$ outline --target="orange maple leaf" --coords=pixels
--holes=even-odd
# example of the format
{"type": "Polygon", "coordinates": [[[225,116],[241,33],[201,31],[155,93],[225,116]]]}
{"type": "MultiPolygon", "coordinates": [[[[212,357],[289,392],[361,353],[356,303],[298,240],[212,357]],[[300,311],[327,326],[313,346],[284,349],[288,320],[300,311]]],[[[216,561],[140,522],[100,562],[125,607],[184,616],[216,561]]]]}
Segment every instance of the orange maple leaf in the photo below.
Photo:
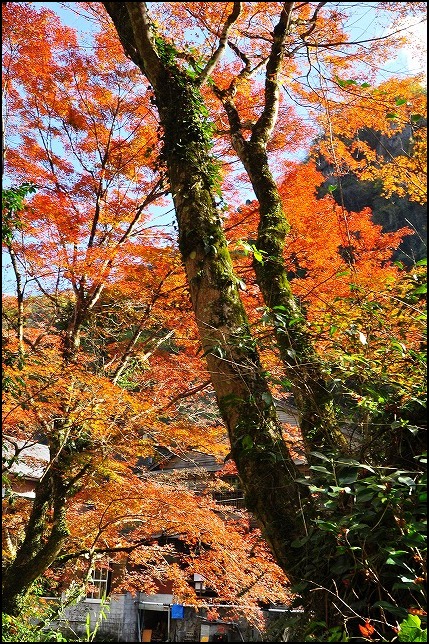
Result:
{"type": "Polygon", "coordinates": [[[364,637],[369,637],[373,634],[375,630],[373,626],[371,625],[369,620],[365,620],[365,625],[359,625],[359,629],[361,633],[364,637]]]}

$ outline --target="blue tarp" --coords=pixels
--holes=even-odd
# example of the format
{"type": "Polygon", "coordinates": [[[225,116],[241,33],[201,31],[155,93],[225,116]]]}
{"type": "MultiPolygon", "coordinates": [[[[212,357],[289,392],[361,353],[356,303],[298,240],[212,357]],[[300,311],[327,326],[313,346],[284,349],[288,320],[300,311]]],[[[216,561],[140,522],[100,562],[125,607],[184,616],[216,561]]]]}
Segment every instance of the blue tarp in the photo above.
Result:
{"type": "Polygon", "coordinates": [[[183,619],[184,617],[184,606],[180,604],[175,604],[171,605],[171,618],[174,619],[183,619]]]}

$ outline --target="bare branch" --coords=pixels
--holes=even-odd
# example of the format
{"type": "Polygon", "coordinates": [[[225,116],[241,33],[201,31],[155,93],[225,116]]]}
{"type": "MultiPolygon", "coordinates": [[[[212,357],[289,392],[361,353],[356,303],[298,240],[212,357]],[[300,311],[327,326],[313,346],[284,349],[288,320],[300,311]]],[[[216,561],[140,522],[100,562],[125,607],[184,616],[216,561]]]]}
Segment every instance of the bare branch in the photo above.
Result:
{"type": "Polygon", "coordinates": [[[178,394],[164,407],[162,411],[164,411],[168,409],[175,404],[178,400],[192,396],[208,387],[211,383],[211,380],[207,380],[201,384],[185,391],[178,394]]]}
{"type": "Polygon", "coordinates": [[[283,58],[284,43],[288,35],[291,21],[291,17],[295,2],[285,2],[280,17],[279,23],[275,26],[273,34],[274,38],[273,44],[267,66],[265,88],[265,107],[253,130],[251,140],[255,143],[266,145],[276,122],[279,102],[279,89],[278,78],[283,58]]]}
{"type": "Polygon", "coordinates": [[[248,57],[231,41],[227,41],[229,46],[244,63],[245,65],[245,69],[248,70],[250,69],[250,61],[248,57]]]}
{"type": "Polygon", "coordinates": [[[224,53],[228,40],[228,34],[232,26],[239,16],[241,12],[241,2],[234,2],[234,6],[232,12],[228,17],[225,23],[219,40],[219,44],[216,50],[209,60],[199,77],[199,84],[203,85],[224,53]]]}
{"type": "MultiPolygon", "coordinates": [[[[132,352],[138,341],[143,330],[142,328],[147,316],[141,321],[141,322],[134,333],[125,351],[121,357],[120,363],[115,371],[111,383],[116,384],[127,367],[132,356],[132,352]]],[[[152,345],[151,349],[144,354],[140,359],[141,363],[147,361],[149,358],[161,344],[174,335],[174,331],[169,331],[168,333],[160,338],[152,345]]]]}
{"type": "Polygon", "coordinates": [[[127,546],[120,546],[108,548],[88,548],[64,555],[61,555],[56,558],[56,562],[63,564],[70,560],[77,559],[87,555],[107,554],[120,553],[118,552],[130,553],[142,546],[149,547],[150,549],[150,543],[151,539],[148,537],[147,537],[135,542],[131,545],[127,546]]]}
{"type": "Polygon", "coordinates": [[[321,9],[328,2],[319,2],[313,14],[313,15],[309,21],[310,22],[310,26],[308,30],[300,35],[301,39],[303,40],[312,33],[316,26],[317,15],[321,9]]]}
{"type": "Polygon", "coordinates": [[[134,217],[128,226],[127,230],[124,233],[120,239],[117,244],[118,247],[122,245],[130,237],[141,218],[141,216],[145,208],[155,201],[165,193],[165,188],[166,176],[161,176],[144,200],[142,204],[136,209],[136,212],[134,217]]]}
{"type": "Polygon", "coordinates": [[[341,41],[321,43],[311,43],[305,42],[306,46],[316,48],[324,48],[328,49],[333,47],[348,46],[360,46],[368,43],[382,40],[386,40],[391,37],[408,30],[426,21],[426,18],[416,23],[407,27],[404,27],[390,33],[382,36],[365,39],[354,41],[341,41]]]}

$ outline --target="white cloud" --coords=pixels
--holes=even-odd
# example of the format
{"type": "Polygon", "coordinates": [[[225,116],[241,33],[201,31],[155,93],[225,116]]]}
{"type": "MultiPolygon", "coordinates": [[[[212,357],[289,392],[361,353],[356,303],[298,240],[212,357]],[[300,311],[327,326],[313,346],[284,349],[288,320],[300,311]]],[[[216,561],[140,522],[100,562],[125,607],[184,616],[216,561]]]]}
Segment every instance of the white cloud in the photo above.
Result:
{"type": "Polygon", "coordinates": [[[405,59],[407,66],[409,72],[414,73],[427,72],[427,25],[426,21],[411,25],[406,31],[408,37],[410,41],[408,45],[404,46],[401,50],[401,53],[405,59]]]}

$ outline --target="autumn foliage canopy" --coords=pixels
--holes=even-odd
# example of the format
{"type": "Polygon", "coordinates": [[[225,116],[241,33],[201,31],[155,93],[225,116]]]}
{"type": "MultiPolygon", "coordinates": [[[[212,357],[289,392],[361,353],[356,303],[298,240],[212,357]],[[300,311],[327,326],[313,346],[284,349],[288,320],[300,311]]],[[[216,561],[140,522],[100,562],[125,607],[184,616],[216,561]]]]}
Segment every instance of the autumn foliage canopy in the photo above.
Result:
{"type": "MultiPolygon", "coordinates": [[[[52,9],[32,3],[3,3],[4,172],[3,247],[9,258],[11,281],[3,295],[3,430],[7,447],[6,471],[19,461],[22,444],[44,443],[51,455],[32,504],[13,493],[13,479],[9,479],[3,553],[7,566],[17,566],[6,588],[11,597],[27,586],[42,578],[46,594],[65,590],[73,580],[86,583],[95,560],[123,571],[115,590],[152,593],[167,586],[181,602],[200,602],[188,579],[199,573],[218,598],[239,606],[254,621],[261,606],[290,602],[300,589],[289,585],[298,575],[281,561],[247,509],[228,512],[213,499],[233,474],[243,479],[243,470],[231,460],[231,449],[240,449],[246,459],[255,447],[255,434],[245,433],[234,443],[210,363],[192,288],[205,271],[190,278],[191,241],[184,233],[186,196],[175,194],[173,164],[159,87],[151,86],[139,52],[126,56],[106,3],[69,3],[87,27],[82,31],[65,25],[52,9]],[[177,474],[156,477],[151,470],[168,453],[183,456],[193,450],[215,456],[220,471],[195,491],[177,474]]],[[[349,3],[192,3],[150,3],[150,27],[160,60],[174,81],[186,78],[199,121],[197,143],[210,160],[205,168],[214,210],[219,238],[207,238],[202,253],[218,262],[220,281],[226,264],[217,244],[223,235],[249,332],[233,335],[234,351],[252,349],[260,362],[258,372],[267,384],[266,407],[297,392],[292,376],[307,354],[316,364],[337,421],[347,437],[349,451],[339,455],[370,467],[414,471],[420,446],[424,376],[423,263],[406,267],[392,257],[404,238],[416,232],[403,224],[388,232],[373,222],[371,209],[349,212],[340,198],[345,175],[380,185],[384,197],[424,204],[426,192],[426,106],[421,77],[379,79],[378,68],[402,44],[403,34],[395,28],[423,3],[374,3],[390,17],[392,37],[341,49],[337,44],[348,40],[349,3]],[[272,306],[260,277],[275,260],[261,245],[264,209],[251,164],[241,155],[264,130],[263,154],[277,190],[285,241],[280,258],[296,313],[291,321],[285,306],[272,306]],[[277,93],[270,91],[270,56],[286,11],[290,16],[282,66],[274,71],[277,93]],[[410,145],[395,156],[371,144],[370,132],[381,144],[406,131],[410,145]],[[292,341],[283,348],[278,335],[292,337],[297,328],[315,352],[299,354],[292,341]],[[321,161],[330,168],[329,176],[321,172],[321,161]],[[229,44],[222,59],[219,43],[229,44]]],[[[318,513],[324,490],[343,491],[338,507],[347,515],[357,478],[336,486],[301,483],[312,525],[329,533],[318,513]]],[[[316,479],[325,467],[307,449],[312,437],[297,427],[283,426],[281,438],[294,459],[304,451],[316,479]]],[[[353,605],[353,589],[363,583],[365,554],[359,550],[353,575],[350,561],[336,573],[346,606],[353,605]]],[[[361,636],[371,640],[376,602],[371,589],[355,610],[361,636]]],[[[401,610],[422,607],[420,593],[401,584],[401,610]]],[[[343,528],[331,529],[338,557],[348,550],[343,528]]],[[[379,617],[385,595],[377,607],[380,632],[391,634],[392,618],[379,617]]],[[[382,594],[382,564],[371,579],[382,594]]],[[[386,511],[394,527],[403,518],[386,511]]],[[[307,543],[293,536],[295,552],[307,543]]],[[[216,359],[228,360],[220,342],[216,359]]]]}

